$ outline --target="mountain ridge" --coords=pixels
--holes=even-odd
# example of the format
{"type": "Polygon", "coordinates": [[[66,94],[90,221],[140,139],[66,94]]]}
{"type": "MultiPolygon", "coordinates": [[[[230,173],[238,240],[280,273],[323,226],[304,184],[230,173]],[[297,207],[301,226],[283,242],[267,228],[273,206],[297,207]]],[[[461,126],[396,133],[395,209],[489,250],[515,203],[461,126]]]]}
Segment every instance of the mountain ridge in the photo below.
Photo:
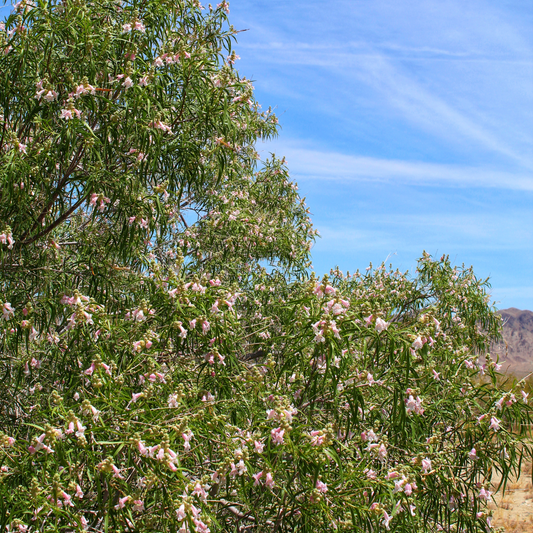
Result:
{"type": "Polygon", "coordinates": [[[500,362],[503,366],[502,369],[505,373],[514,374],[517,378],[522,378],[533,371],[533,312],[528,310],[522,310],[515,308],[501,309],[498,312],[502,317],[504,321],[502,334],[503,338],[502,342],[495,344],[491,350],[492,356],[499,356],[500,362]]]}

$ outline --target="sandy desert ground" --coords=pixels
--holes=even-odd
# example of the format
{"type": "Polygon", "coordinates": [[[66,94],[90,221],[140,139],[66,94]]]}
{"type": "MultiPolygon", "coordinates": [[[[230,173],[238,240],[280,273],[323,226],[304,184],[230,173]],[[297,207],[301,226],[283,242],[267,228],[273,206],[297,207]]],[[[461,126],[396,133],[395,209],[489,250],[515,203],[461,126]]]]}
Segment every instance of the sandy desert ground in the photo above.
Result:
{"type": "Polygon", "coordinates": [[[513,479],[508,485],[504,494],[499,493],[495,495],[495,502],[488,506],[494,511],[493,518],[493,526],[505,528],[505,533],[533,533],[533,498],[532,467],[531,463],[527,463],[519,479],[513,479]]]}

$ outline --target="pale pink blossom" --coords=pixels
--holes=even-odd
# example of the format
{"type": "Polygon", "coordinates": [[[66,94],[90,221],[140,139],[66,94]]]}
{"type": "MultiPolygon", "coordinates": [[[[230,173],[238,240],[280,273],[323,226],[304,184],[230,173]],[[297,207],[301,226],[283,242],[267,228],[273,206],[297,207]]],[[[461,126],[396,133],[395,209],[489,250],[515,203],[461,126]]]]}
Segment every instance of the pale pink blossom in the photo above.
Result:
{"type": "Polygon", "coordinates": [[[377,479],[377,475],[375,471],[371,469],[368,469],[366,472],[367,479],[368,478],[373,480],[377,479]]]}
{"type": "Polygon", "coordinates": [[[139,393],[132,393],[132,400],[134,403],[138,401],[137,400],[143,396],[143,393],[141,392],[139,393]]]}
{"type": "Polygon", "coordinates": [[[272,489],[275,485],[275,483],[273,479],[272,473],[268,472],[265,477],[265,484],[268,488],[272,489]]]}
{"type": "Polygon", "coordinates": [[[326,493],[328,490],[328,488],[326,484],[320,480],[317,480],[316,483],[316,488],[322,493],[326,493]]]}
{"type": "Polygon", "coordinates": [[[490,491],[485,489],[486,488],[481,488],[480,492],[478,496],[481,500],[489,501],[491,498],[491,493],[490,491]]]}
{"type": "Polygon", "coordinates": [[[389,323],[382,319],[378,317],[376,320],[375,324],[375,328],[378,333],[380,333],[388,328],[389,324],[389,323]]]}
{"type": "Polygon", "coordinates": [[[421,337],[419,336],[414,340],[412,344],[412,348],[415,350],[418,350],[422,348],[424,344],[424,343],[421,337]]]}
{"type": "Polygon", "coordinates": [[[284,437],[285,429],[281,429],[280,427],[271,430],[271,435],[272,441],[275,445],[279,445],[284,443],[284,437]]]}
{"type": "Polygon", "coordinates": [[[384,514],[382,521],[383,524],[387,530],[390,530],[390,528],[389,524],[392,519],[392,516],[389,516],[387,512],[385,511],[383,511],[383,516],[384,514]]]}
{"type": "Polygon", "coordinates": [[[491,417],[490,425],[489,426],[492,430],[497,431],[500,429],[500,422],[502,422],[495,417],[491,417]]]}
{"type": "Polygon", "coordinates": [[[12,249],[15,241],[14,241],[11,233],[7,233],[5,232],[1,234],[0,235],[0,243],[8,245],[8,249],[12,249]]]}
{"type": "Polygon", "coordinates": [[[58,94],[57,92],[53,90],[49,90],[43,97],[46,101],[51,102],[57,99],[58,94]]]}
{"type": "Polygon", "coordinates": [[[386,459],[387,455],[387,450],[384,444],[381,444],[378,449],[378,456],[381,461],[383,461],[386,459]]]}
{"type": "Polygon", "coordinates": [[[146,30],[144,25],[141,21],[137,20],[134,24],[133,29],[144,33],[146,30]]]}
{"type": "Polygon", "coordinates": [[[422,404],[423,400],[418,397],[414,398],[411,393],[405,401],[407,414],[411,414],[413,413],[422,415],[424,413],[424,409],[422,408],[422,404]]]}
{"type": "Polygon", "coordinates": [[[316,430],[310,432],[311,440],[311,445],[315,446],[319,446],[323,444],[325,440],[325,436],[322,431],[316,430]]]}
{"type": "Polygon", "coordinates": [[[205,502],[207,498],[207,494],[203,486],[197,481],[194,488],[192,493],[198,497],[205,502]]]}
{"type": "Polygon", "coordinates": [[[14,316],[14,309],[9,302],[5,302],[2,307],[3,318],[4,320],[8,320],[12,317],[14,316]]]}
{"type": "Polygon", "coordinates": [[[144,509],[144,504],[143,500],[134,500],[132,503],[133,510],[137,511],[138,512],[142,512],[144,509]]]}
{"type": "Polygon", "coordinates": [[[186,513],[184,504],[181,504],[179,508],[176,511],[178,521],[181,521],[185,519],[187,515],[186,513]]]}
{"type": "Polygon", "coordinates": [[[125,507],[126,503],[128,503],[131,498],[130,496],[126,496],[122,498],[119,498],[117,505],[114,507],[116,510],[121,509],[125,507]]]}
{"type": "Polygon", "coordinates": [[[189,451],[191,449],[190,442],[194,435],[192,431],[188,430],[188,432],[186,433],[182,433],[182,436],[185,442],[184,443],[184,449],[185,451],[189,451]]]}

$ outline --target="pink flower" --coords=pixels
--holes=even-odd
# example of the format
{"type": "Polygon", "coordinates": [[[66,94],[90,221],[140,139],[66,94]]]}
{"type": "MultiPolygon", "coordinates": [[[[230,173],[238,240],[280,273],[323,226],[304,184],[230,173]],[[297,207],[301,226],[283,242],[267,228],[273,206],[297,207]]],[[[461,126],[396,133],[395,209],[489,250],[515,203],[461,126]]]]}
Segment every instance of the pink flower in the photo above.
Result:
{"type": "Polygon", "coordinates": [[[118,503],[115,507],[116,510],[124,508],[126,504],[130,499],[130,496],[126,496],[122,498],[119,498],[118,503]]]}
{"type": "Polygon", "coordinates": [[[237,463],[237,467],[236,467],[240,476],[242,476],[247,470],[247,468],[243,460],[242,459],[237,463]]]}
{"type": "Polygon", "coordinates": [[[5,302],[2,307],[3,316],[4,320],[8,320],[10,317],[14,316],[14,310],[10,303],[9,302],[5,302]]]}
{"type": "Polygon", "coordinates": [[[329,285],[327,285],[324,290],[324,293],[327,295],[333,295],[336,293],[336,289],[329,285]]]}
{"type": "Polygon", "coordinates": [[[477,453],[475,448],[471,448],[473,449],[469,452],[468,457],[473,460],[477,460],[478,458],[477,453]]]}
{"type": "Polygon", "coordinates": [[[58,94],[56,91],[50,90],[43,97],[46,101],[51,102],[57,99],[58,94]]]}
{"type": "Polygon", "coordinates": [[[185,519],[187,515],[186,514],[185,508],[184,504],[181,504],[179,508],[176,511],[178,521],[181,521],[185,519]]]}
{"type": "Polygon", "coordinates": [[[143,500],[134,500],[133,503],[133,510],[140,512],[142,512],[144,509],[144,504],[143,500]]]}
{"type": "Polygon", "coordinates": [[[390,530],[390,528],[389,524],[392,519],[392,517],[391,515],[390,517],[386,511],[383,511],[384,516],[382,522],[384,526],[385,526],[387,530],[390,530]]]}
{"type": "Polygon", "coordinates": [[[488,501],[491,499],[491,493],[490,491],[485,489],[486,488],[481,488],[479,495],[479,498],[483,500],[488,501]]]}
{"type": "Polygon", "coordinates": [[[256,486],[260,484],[260,480],[263,475],[263,472],[261,471],[257,473],[252,475],[255,481],[254,482],[254,486],[256,486]]]}
{"type": "Polygon", "coordinates": [[[89,368],[84,371],[84,374],[89,375],[89,376],[92,375],[96,367],[95,363],[93,362],[89,368]]]}
{"type": "Polygon", "coordinates": [[[424,343],[420,336],[413,341],[412,346],[414,350],[417,350],[422,348],[424,344],[424,343]]]}
{"type": "Polygon", "coordinates": [[[424,413],[424,409],[422,407],[422,401],[424,401],[417,396],[416,399],[410,394],[408,398],[408,399],[405,400],[406,404],[406,408],[407,414],[409,414],[413,413],[422,415],[424,413]]]}
{"type": "Polygon", "coordinates": [[[114,477],[121,479],[124,479],[122,475],[120,474],[120,470],[114,465],[112,465],[111,468],[112,468],[114,477]]]}
{"type": "Polygon", "coordinates": [[[189,430],[187,433],[183,433],[182,436],[185,442],[184,443],[184,449],[185,451],[189,451],[191,447],[190,445],[190,441],[193,437],[194,436],[193,432],[189,430]]]}
{"type": "Polygon", "coordinates": [[[384,461],[387,456],[387,450],[384,444],[381,444],[378,449],[378,456],[380,459],[380,460],[384,461]]]}
{"type": "Polygon", "coordinates": [[[489,426],[492,430],[497,431],[500,429],[500,421],[495,417],[491,417],[490,426],[489,426]]]}
{"type": "Polygon", "coordinates": [[[325,440],[325,436],[322,431],[315,430],[310,432],[311,440],[311,445],[316,446],[323,444],[325,440]]]}
{"type": "Polygon", "coordinates": [[[327,485],[323,482],[319,480],[317,480],[316,483],[316,488],[322,493],[326,493],[328,490],[327,485]]]}
{"type": "Polygon", "coordinates": [[[60,494],[60,497],[63,498],[64,502],[64,504],[70,506],[74,506],[74,505],[71,500],[71,496],[65,492],[63,490],[60,494]]]}
{"type": "Polygon", "coordinates": [[[388,328],[389,324],[389,323],[380,318],[377,318],[375,324],[375,328],[378,333],[380,333],[388,328]]]}
{"type": "Polygon", "coordinates": [[[217,3],[217,8],[221,8],[225,10],[228,15],[230,11],[229,8],[229,3],[225,0],[224,1],[218,4],[217,3]]]}
{"type": "Polygon", "coordinates": [[[262,453],[264,449],[264,443],[263,443],[259,441],[254,441],[254,447],[256,452],[258,453],[262,453]]]}
{"type": "Polygon", "coordinates": [[[8,248],[11,249],[13,248],[14,241],[10,232],[9,234],[4,232],[5,233],[0,234],[0,243],[4,244],[8,244],[8,248]]]}
{"type": "Polygon", "coordinates": [[[145,28],[144,24],[140,21],[136,21],[133,28],[138,31],[140,31],[144,33],[146,31],[145,28]]]}
{"type": "Polygon", "coordinates": [[[135,403],[139,398],[143,396],[143,395],[142,391],[141,393],[132,393],[132,401],[135,403]]]}
{"type": "Polygon", "coordinates": [[[272,489],[275,485],[272,474],[270,472],[266,474],[265,480],[265,484],[268,488],[272,489]]]}
{"type": "Polygon", "coordinates": [[[176,394],[170,394],[167,401],[169,407],[174,408],[178,407],[179,405],[179,396],[176,394]]]}
{"type": "Polygon", "coordinates": [[[425,458],[422,460],[422,464],[421,464],[423,472],[426,473],[431,470],[432,466],[431,461],[429,458],[425,458]]]}
{"type": "Polygon", "coordinates": [[[193,490],[193,494],[195,495],[204,501],[204,503],[207,498],[207,494],[205,491],[204,487],[198,482],[197,481],[193,490]]]}
{"type": "Polygon", "coordinates": [[[374,480],[377,479],[377,475],[376,472],[370,469],[366,471],[366,474],[367,478],[374,480]]]}
{"type": "Polygon", "coordinates": [[[284,436],[285,430],[279,427],[271,430],[271,434],[272,442],[277,445],[283,444],[284,442],[284,436]]]}
{"type": "Polygon", "coordinates": [[[126,78],[124,81],[123,86],[127,89],[131,88],[134,84],[130,77],[126,77],[126,78]]]}

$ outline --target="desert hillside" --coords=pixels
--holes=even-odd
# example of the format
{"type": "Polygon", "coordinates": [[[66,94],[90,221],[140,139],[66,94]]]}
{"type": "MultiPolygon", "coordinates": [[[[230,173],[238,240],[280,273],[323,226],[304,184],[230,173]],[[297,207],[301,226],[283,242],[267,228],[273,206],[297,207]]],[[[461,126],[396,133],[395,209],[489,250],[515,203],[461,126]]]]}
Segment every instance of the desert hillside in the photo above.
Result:
{"type": "Polygon", "coordinates": [[[521,378],[533,371],[533,312],[528,310],[521,310],[514,308],[510,308],[498,311],[504,319],[503,336],[503,342],[495,346],[492,351],[492,355],[499,354],[501,363],[503,363],[502,370],[507,373],[511,373],[521,378]]]}

